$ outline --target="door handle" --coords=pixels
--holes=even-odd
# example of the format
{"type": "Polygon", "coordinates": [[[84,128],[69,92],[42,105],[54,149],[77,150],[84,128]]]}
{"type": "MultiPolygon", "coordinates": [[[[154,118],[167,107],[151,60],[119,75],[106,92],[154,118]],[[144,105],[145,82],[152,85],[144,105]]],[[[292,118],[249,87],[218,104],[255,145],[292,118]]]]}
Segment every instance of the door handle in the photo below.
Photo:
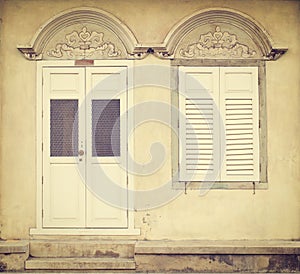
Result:
{"type": "Polygon", "coordinates": [[[83,156],[84,154],[84,150],[79,150],[78,154],[79,156],[83,156]]]}

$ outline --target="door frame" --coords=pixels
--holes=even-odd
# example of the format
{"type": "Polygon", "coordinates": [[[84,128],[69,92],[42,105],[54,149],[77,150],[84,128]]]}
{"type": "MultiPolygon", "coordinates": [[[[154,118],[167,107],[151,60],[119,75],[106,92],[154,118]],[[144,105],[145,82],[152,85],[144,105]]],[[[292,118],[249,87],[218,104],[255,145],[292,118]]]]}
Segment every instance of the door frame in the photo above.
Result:
{"type": "MultiPolygon", "coordinates": [[[[132,210],[128,210],[128,227],[126,228],[107,229],[103,228],[90,229],[76,228],[43,228],[43,180],[43,152],[42,148],[43,144],[43,68],[50,67],[87,67],[83,65],[79,66],[75,65],[76,60],[72,60],[68,61],[38,61],[36,67],[36,227],[30,229],[30,235],[140,235],[140,229],[134,227],[134,213],[132,210]]],[[[132,110],[134,105],[133,86],[134,81],[133,76],[133,70],[134,60],[95,60],[93,67],[117,66],[127,66],[128,70],[127,85],[127,108],[132,110]]],[[[127,159],[130,155],[134,155],[134,136],[133,136],[127,140],[127,159]]],[[[128,122],[127,127],[132,128],[134,116],[134,111],[130,111],[128,114],[128,122]]],[[[127,176],[128,178],[127,185],[128,189],[134,189],[133,177],[129,172],[127,176]]],[[[128,195],[128,203],[133,205],[134,199],[133,195],[128,195]]]]}

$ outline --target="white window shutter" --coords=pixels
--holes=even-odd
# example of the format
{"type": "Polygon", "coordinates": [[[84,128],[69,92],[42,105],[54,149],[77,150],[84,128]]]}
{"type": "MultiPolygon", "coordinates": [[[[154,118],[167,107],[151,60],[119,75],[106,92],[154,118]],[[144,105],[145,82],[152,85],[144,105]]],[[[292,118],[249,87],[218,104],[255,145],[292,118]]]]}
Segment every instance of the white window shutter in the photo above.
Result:
{"type": "Polygon", "coordinates": [[[259,181],[259,109],[258,86],[258,67],[225,67],[220,69],[220,111],[223,119],[225,134],[225,140],[221,141],[221,151],[224,151],[223,164],[221,176],[221,181],[259,181]]]}
{"type": "Polygon", "coordinates": [[[219,180],[220,161],[219,160],[219,150],[220,146],[218,137],[219,123],[218,107],[219,101],[219,68],[179,67],[179,130],[180,134],[179,139],[179,181],[212,181],[219,180]]]}

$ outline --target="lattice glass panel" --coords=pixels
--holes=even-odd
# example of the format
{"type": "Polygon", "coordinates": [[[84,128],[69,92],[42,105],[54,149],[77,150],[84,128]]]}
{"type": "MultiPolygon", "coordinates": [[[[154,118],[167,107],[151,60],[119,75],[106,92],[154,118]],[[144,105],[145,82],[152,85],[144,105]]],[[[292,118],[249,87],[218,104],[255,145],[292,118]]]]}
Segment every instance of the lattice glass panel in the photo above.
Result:
{"type": "Polygon", "coordinates": [[[50,102],[50,155],[54,157],[63,157],[78,156],[78,100],[71,100],[65,99],[61,100],[53,99],[50,102]]]}
{"type": "Polygon", "coordinates": [[[92,100],[92,156],[98,157],[120,156],[120,100],[116,99],[112,100],[92,100]]]}

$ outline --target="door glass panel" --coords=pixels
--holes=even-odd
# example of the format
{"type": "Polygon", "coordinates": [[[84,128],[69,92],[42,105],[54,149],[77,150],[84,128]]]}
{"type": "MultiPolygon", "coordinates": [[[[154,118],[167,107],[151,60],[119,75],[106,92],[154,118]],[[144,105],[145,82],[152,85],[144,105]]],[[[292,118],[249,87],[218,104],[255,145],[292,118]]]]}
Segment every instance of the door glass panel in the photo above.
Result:
{"type": "Polygon", "coordinates": [[[78,100],[63,100],[52,99],[50,102],[50,155],[53,157],[63,157],[78,156],[78,100]]]}
{"type": "Polygon", "coordinates": [[[103,157],[120,156],[120,99],[115,99],[113,100],[92,100],[92,155],[95,157],[103,157]]]}

